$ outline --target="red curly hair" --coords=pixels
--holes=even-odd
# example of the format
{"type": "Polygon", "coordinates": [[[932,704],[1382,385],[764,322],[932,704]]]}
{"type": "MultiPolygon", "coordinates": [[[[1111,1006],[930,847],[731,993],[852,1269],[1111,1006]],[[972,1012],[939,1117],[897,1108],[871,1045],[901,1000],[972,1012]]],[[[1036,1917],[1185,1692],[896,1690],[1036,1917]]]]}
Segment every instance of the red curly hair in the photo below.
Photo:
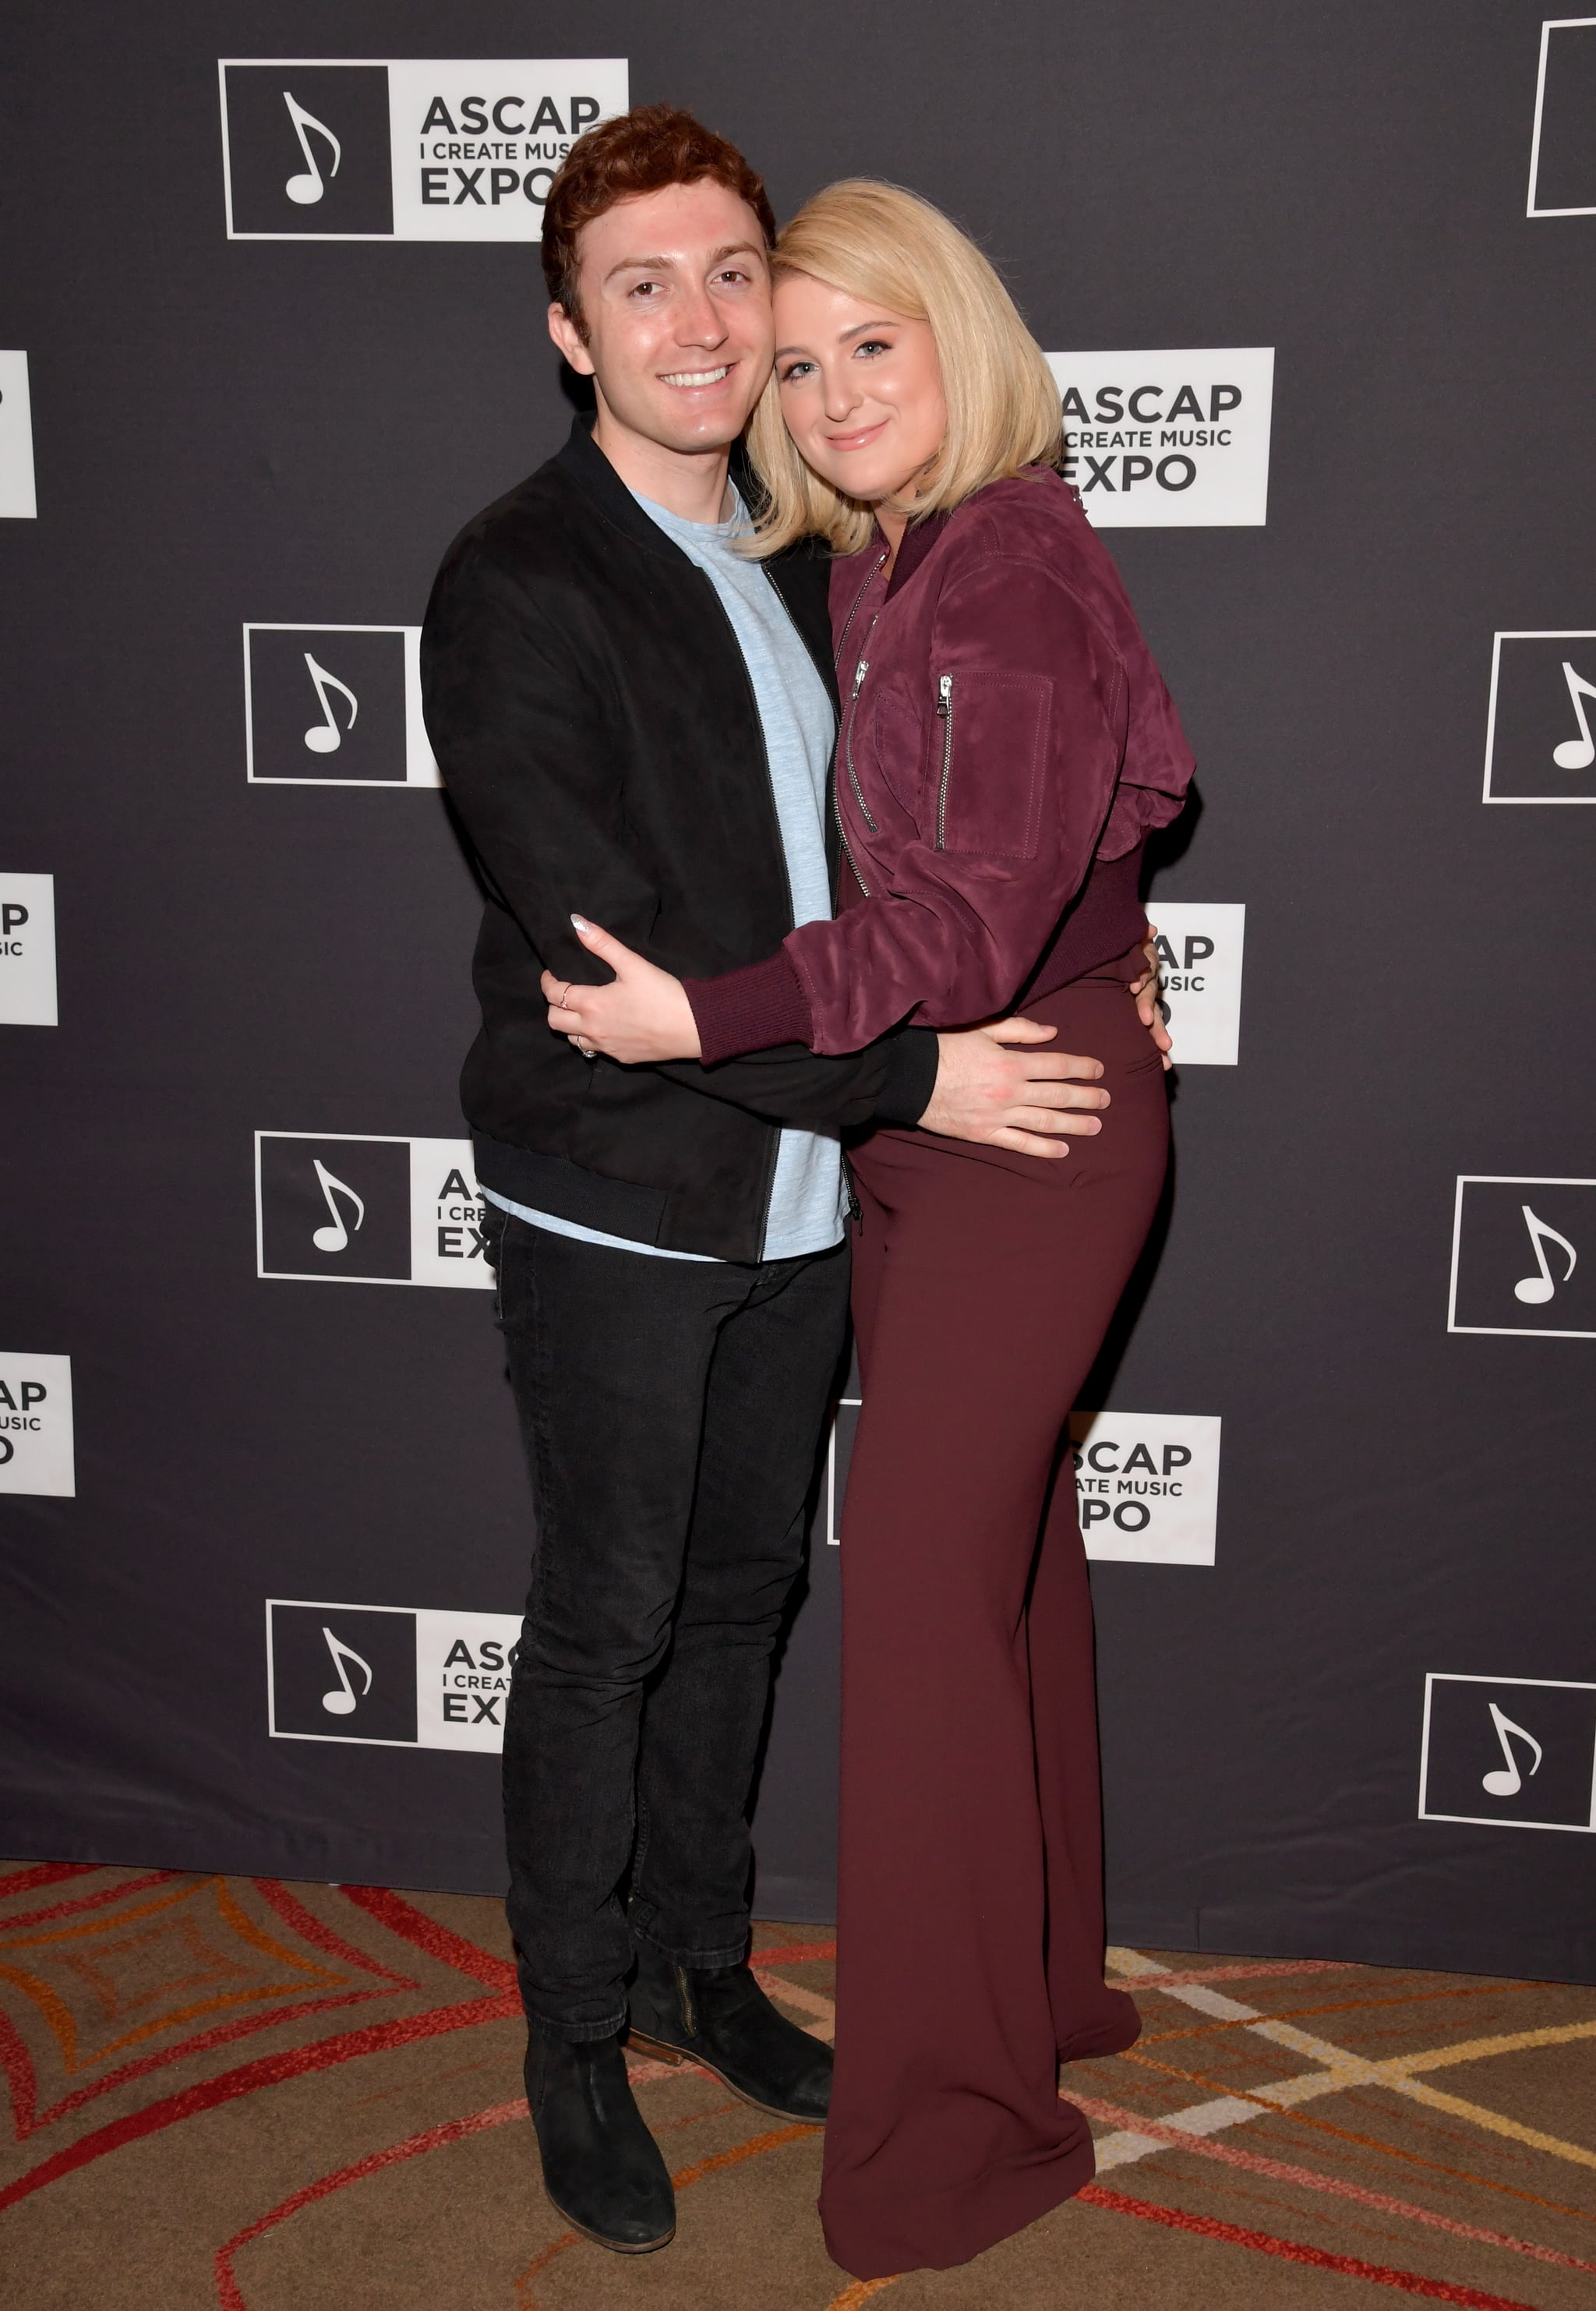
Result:
{"type": "Polygon", "coordinates": [[[543,217],[542,263],[551,301],[561,306],[585,338],[588,334],[580,302],[580,237],[582,228],[621,202],[672,187],[708,180],[720,184],[744,201],[758,219],[767,248],[775,240],[775,220],[763,179],[736,147],[684,110],[664,104],[638,107],[597,126],[576,141],[550,188],[543,217]]]}

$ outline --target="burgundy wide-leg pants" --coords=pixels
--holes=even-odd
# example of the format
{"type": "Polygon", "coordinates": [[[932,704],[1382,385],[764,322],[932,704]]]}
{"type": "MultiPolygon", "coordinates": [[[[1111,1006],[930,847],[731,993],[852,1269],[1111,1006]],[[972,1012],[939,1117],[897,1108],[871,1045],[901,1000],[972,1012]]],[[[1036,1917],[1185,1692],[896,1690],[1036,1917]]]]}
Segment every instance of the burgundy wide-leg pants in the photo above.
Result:
{"type": "Polygon", "coordinates": [[[1057,2093],[1058,2062],[1125,2048],[1139,2028],[1130,1999],[1104,1986],[1100,1799],[1092,1613],[1071,1466],[1060,1451],[1067,1421],[1151,1225],[1166,1168],[1168,1108],[1160,1061],[1120,977],[1101,977],[1025,1007],[1060,1029],[1054,1049],[1100,1058],[1112,1101],[1096,1138],[1072,1138],[1063,1163],[972,1149],[927,1134],[879,1132],[857,1153],[854,1298],[864,1396],[842,1522],[843,1689],[836,2069],[819,2206],[833,2258],[859,2279],[963,2263],[1077,2192],[1095,2172],[1086,2120],[1057,2093]]]}

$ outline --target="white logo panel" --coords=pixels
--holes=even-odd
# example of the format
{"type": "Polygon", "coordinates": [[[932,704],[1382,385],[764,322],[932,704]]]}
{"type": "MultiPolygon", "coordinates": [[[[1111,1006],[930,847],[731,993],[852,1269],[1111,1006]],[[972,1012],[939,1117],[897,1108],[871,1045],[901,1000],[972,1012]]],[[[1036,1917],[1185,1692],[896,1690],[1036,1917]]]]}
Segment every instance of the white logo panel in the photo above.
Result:
{"type": "Polygon", "coordinates": [[[1460,1176],[1456,1184],[1448,1322],[1449,1331],[1568,1339],[1596,1339],[1596,1180],[1505,1175],[1460,1176]]]}
{"type": "MultiPolygon", "coordinates": [[[[1084,1411],[1072,1415],[1069,1430],[1081,1528],[1087,1557],[1111,1561],[1212,1565],[1216,1557],[1221,1420],[1217,1417],[1147,1415],[1084,1411]]],[[[861,1400],[845,1397],[838,1402],[828,1451],[824,1511],[827,1544],[840,1546],[842,1514],[861,1400]]]]}
{"type": "Polygon", "coordinates": [[[419,1746],[497,1753],[501,1750],[512,1653],[522,1632],[520,1616],[423,1610],[416,1613],[416,1675],[417,1736],[419,1746]]]}
{"type": "Polygon", "coordinates": [[[1273,348],[1247,348],[1050,353],[1047,357],[1061,396],[1066,444],[1066,477],[1080,490],[1085,509],[1096,528],[1260,526],[1266,522],[1274,363],[1273,348]]]}
{"type": "Polygon", "coordinates": [[[1425,1820],[1580,1832],[1596,1832],[1596,1683],[1433,1673],[1426,1677],[1420,1765],[1418,1817],[1425,1820]]]}
{"type": "Polygon", "coordinates": [[[1212,1565],[1216,1559],[1221,1420],[1217,1417],[1082,1411],[1072,1414],[1069,1426],[1080,1522],[1086,1556],[1101,1561],[1212,1565]]]}
{"type": "Polygon", "coordinates": [[[0,1024],[56,1026],[57,1020],[54,879],[49,874],[0,874],[0,1024]]]}
{"type": "Polygon", "coordinates": [[[71,1498],[75,1493],[71,1360],[68,1356],[0,1352],[0,1492],[71,1498]]]}
{"type": "Polygon", "coordinates": [[[624,59],[337,61],[324,59],[222,60],[219,65],[227,225],[230,239],[536,241],[552,179],[577,138],[600,120],[628,109],[628,68],[624,59]]]}
{"type": "Polygon", "coordinates": [[[1531,218],[1596,215],[1596,142],[1590,125],[1596,117],[1596,17],[1543,21],[1536,93],[1527,213],[1531,218]]]}
{"type": "Polygon", "coordinates": [[[493,1288],[493,1274],[485,1256],[484,1203],[474,1173],[472,1144],[465,1139],[262,1131],[256,1134],[257,1272],[261,1278],[493,1288]]]}
{"type": "Polygon", "coordinates": [[[35,519],[37,509],[27,352],[0,351],[0,518],[35,519]]]}
{"type": "Polygon", "coordinates": [[[424,728],[421,700],[419,627],[366,625],[302,625],[257,622],[243,626],[246,775],[250,783],[438,787],[441,781],[424,728]]]}
{"type": "Polygon", "coordinates": [[[1173,1040],[1173,1055],[1177,1066],[1238,1064],[1245,915],[1245,904],[1228,903],[1182,903],[1156,901],[1148,908],[1158,931],[1157,947],[1162,969],[1161,1007],[1173,1040]]]}
{"type": "Polygon", "coordinates": [[[1487,720],[1483,799],[1487,804],[1596,804],[1596,630],[1544,630],[1497,632],[1494,638],[1487,720]]]}
{"type": "Polygon", "coordinates": [[[273,1738],[498,1753],[501,1749],[512,1653],[520,1634],[520,1618],[510,1615],[268,1599],[266,1602],[267,1724],[273,1738]]]}
{"type": "Polygon", "coordinates": [[[846,1396],[837,1401],[828,1447],[825,1487],[825,1537],[829,1546],[841,1545],[841,1525],[848,1474],[862,1400],[846,1396]]]}

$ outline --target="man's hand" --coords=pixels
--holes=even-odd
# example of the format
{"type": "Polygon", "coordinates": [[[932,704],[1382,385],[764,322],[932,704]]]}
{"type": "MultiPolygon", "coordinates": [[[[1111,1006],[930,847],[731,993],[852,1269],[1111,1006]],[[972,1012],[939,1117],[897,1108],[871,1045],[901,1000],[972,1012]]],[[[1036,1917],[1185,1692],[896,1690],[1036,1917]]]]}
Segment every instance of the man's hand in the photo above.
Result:
{"type": "Polygon", "coordinates": [[[1129,987],[1137,1006],[1138,1016],[1162,1055],[1162,1063],[1165,1072],[1173,1068],[1172,1039],[1160,1007],[1161,966],[1156,946],[1157,927],[1149,924],[1143,949],[1147,967],[1145,972],[1129,987]]]}
{"type": "Polygon", "coordinates": [[[1097,1112],[1110,1104],[1110,1094],[1095,1086],[1103,1069],[1095,1059],[1040,1050],[1057,1034],[1054,1027],[1013,1016],[985,1027],[938,1034],[939,1065],[931,1101],[920,1120],[921,1128],[941,1135],[1057,1160],[1069,1154],[1056,1135],[1095,1135],[1102,1128],[1097,1112]]]}
{"type": "Polygon", "coordinates": [[[607,932],[573,913],[571,922],[585,948],[615,971],[615,980],[602,986],[571,984],[545,971],[540,983],[549,1006],[548,1025],[553,1031],[564,1033],[589,1060],[599,1052],[625,1064],[700,1058],[701,1045],[697,1025],[681,981],[628,948],[607,932]]]}

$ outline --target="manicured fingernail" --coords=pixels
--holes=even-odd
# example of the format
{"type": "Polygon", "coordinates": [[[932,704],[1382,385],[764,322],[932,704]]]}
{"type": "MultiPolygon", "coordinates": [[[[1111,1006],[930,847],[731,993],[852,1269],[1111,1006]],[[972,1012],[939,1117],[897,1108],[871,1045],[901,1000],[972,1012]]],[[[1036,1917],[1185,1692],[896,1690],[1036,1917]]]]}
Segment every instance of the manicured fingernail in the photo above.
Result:
{"type": "Polygon", "coordinates": [[[572,912],[569,918],[574,927],[580,930],[584,930],[589,927],[586,920],[579,914],[572,912]]]}

